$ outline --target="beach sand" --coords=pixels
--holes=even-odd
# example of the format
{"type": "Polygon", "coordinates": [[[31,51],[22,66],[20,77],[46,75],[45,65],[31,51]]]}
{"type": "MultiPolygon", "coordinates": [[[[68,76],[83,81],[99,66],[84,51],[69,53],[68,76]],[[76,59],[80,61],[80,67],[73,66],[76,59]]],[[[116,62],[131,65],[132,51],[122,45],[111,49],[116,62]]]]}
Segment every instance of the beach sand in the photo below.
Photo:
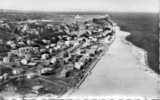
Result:
{"type": "Polygon", "coordinates": [[[158,76],[149,69],[145,62],[145,56],[146,52],[143,50],[133,45],[127,41],[126,42],[125,37],[129,35],[130,33],[122,31],[120,31],[117,27],[116,37],[115,41],[113,43],[110,47],[109,49],[99,62],[97,64],[90,74],[82,84],[79,89],[78,89],[72,93],[69,97],[90,97],[95,96],[93,97],[106,96],[135,96],[146,97],[157,98],[160,94],[160,90],[157,88],[159,87],[158,76]]]}

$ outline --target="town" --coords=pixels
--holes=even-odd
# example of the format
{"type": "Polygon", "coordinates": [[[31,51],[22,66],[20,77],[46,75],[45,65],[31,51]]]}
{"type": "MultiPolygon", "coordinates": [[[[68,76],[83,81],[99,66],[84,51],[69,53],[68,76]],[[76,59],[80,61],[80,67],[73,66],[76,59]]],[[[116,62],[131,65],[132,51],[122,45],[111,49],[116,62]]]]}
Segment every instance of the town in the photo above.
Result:
{"type": "Polygon", "coordinates": [[[18,93],[27,94],[31,93],[37,95],[41,95],[45,94],[50,93],[54,95],[62,95],[72,89],[76,88],[80,85],[99,59],[103,56],[105,52],[112,43],[114,41],[115,35],[114,23],[110,19],[108,16],[102,16],[104,17],[94,18],[81,22],[77,21],[72,23],[56,22],[49,20],[31,20],[19,21],[13,22],[5,20],[0,20],[0,31],[9,33],[14,36],[9,40],[5,39],[0,39],[0,47],[5,50],[0,52],[0,92],[10,90],[18,92],[18,93]]]}

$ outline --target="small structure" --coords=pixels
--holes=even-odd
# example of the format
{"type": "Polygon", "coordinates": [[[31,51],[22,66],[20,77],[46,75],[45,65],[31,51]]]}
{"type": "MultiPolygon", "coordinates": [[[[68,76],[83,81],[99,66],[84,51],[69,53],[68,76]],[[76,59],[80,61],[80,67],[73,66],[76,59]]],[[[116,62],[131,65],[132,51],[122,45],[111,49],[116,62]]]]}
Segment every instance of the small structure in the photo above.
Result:
{"type": "Polygon", "coordinates": [[[22,59],[21,62],[24,66],[25,65],[28,63],[27,59],[22,59]]]}

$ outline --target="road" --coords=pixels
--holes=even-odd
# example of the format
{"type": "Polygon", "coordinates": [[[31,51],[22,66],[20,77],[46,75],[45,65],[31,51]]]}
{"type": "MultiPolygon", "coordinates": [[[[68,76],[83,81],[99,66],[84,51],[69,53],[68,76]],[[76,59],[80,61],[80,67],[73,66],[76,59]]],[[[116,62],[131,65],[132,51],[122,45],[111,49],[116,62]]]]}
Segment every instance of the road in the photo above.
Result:
{"type": "Polygon", "coordinates": [[[116,39],[109,49],[99,62],[97,64],[90,75],[88,76],[84,82],[80,87],[80,88],[73,92],[69,97],[78,97],[103,96],[133,96],[152,97],[156,97],[160,96],[160,91],[158,88],[158,84],[156,76],[151,75],[147,72],[145,71],[143,67],[147,67],[142,62],[144,61],[138,61],[141,60],[145,59],[139,55],[136,54],[137,51],[132,48],[131,45],[127,44],[123,42],[124,39],[129,33],[118,30],[117,29],[117,34],[116,39]],[[136,59],[139,58],[141,59],[136,59]]]}

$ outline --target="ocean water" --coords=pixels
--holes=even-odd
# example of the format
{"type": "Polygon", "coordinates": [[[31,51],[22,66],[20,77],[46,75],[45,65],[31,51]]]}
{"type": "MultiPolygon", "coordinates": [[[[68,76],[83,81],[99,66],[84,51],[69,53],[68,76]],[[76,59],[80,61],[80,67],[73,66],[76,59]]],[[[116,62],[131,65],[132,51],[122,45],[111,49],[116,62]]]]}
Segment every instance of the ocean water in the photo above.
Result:
{"type": "Polygon", "coordinates": [[[121,28],[121,30],[127,31],[131,33],[132,34],[127,37],[127,40],[131,42],[135,45],[147,51],[147,57],[148,61],[147,61],[150,68],[157,73],[160,74],[159,63],[159,43],[158,22],[158,14],[156,13],[110,13],[111,17],[114,21],[118,23],[121,28]]]}

